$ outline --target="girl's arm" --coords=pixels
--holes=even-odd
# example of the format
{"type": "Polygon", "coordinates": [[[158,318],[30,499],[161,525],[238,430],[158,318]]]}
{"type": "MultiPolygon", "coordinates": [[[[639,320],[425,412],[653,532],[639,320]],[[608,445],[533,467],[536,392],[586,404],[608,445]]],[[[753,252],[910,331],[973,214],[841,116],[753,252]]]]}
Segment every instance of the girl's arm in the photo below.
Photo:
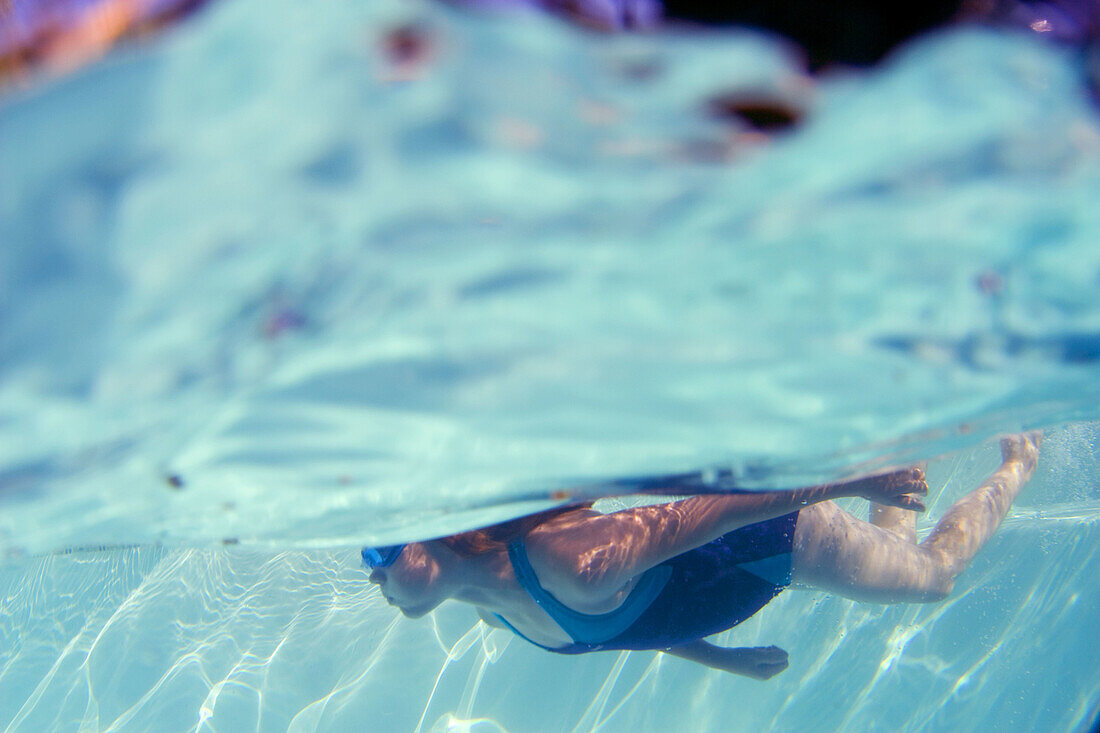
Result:
{"type": "Polygon", "coordinates": [[[579,607],[599,603],[617,594],[632,579],[652,567],[746,525],[785,515],[814,503],[844,497],[860,496],[882,504],[920,511],[925,508],[916,495],[928,492],[923,470],[914,468],[853,481],[785,491],[699,496],[666,504],[645,506],[604,515],[582,512],[567,514],[543,524],[527,535],[528,557],[545,588],[555,594],[562,602],[579,607]]]}

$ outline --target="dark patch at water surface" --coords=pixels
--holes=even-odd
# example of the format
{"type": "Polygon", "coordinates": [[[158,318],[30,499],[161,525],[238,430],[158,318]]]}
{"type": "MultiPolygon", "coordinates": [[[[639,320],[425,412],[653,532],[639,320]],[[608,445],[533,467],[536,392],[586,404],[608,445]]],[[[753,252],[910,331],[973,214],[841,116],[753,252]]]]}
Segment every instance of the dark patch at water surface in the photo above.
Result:
{"type": "Polygon", "coordinates": [[[873,339],[876,346],[906,353],[923,360],[956,362],[974,369],[995,368],[1001,360],[1029,358],[1054,361],[1069,365],[1089,365],[1100,361],[1100,333],[1083,332],[1035,336],[1009,332],[1000,334],[972,333],[959,338],[934,338],[900,335],[888,335],[873,339]]]}
{"type": "Polygon", "coordinates": [[[732,91],[717,94],[706,101],[704,106],[707,113],[714,118],[740,123],[754,130],[766,133],[775,133],[789,130],[799,123],[803,116],[803,111],[790,102],[767,95],[732,91]]]}
{"type": "Polygon", "coordinates": [[[527,289],[559,281],[565,276],[563,272],[550,269],[527,267],[520,267],[502,271],[468,283],[459,288],[458,294],[462,298],[473,298],[490,296],[521,289],[527,289]]]}
{"type": "Polygon", "coordinates": [[[361,166],[356,146],[347,142],[335,144],[301,169],[302,175],[311,182],[323,185],[335,186],[346,185],[358,178],[361,170],[361,166]]]}
{"type": "Polygon", "coordinates": [[[944,24],[954,16],[962,4],[961,0],[928,0],[924,2],[891,5],[871,0],[844,0],[840,2],[755,2],[751,0],[728,0],[719,4],[703,0],[663,0],[664,12],[667,19],[710,25],[732,25],[753,27],[779,33],[796,42],[804,50],[811,70],[835,64],[865,65],[877,62],[896,46],[921,33],[944,24]]]}
{"type": "Polygon", "coordinates": [[[41,484],[61,474],[55,461],[47,459],[33,461],[29,461],[6,467],[0,467],[0,497],[32,498],[41,494],[41,484]]]}

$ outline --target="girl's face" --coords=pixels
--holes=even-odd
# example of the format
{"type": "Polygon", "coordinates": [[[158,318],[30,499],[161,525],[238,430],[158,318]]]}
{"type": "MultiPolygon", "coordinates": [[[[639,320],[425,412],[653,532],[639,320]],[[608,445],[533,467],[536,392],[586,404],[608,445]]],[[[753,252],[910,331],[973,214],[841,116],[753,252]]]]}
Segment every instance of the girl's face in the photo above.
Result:
{"type": "Polygon", "coordinates": [[[422,543],[408,543],[395,562],[387,567],[375,568],[370,572],[369,581],[378,585],[384,598],[390,605],[395,606],[408,618],[420,618],[439,605],[445,598],[441,591],[439,579],[439,565],[426,549],[422,543]]]}

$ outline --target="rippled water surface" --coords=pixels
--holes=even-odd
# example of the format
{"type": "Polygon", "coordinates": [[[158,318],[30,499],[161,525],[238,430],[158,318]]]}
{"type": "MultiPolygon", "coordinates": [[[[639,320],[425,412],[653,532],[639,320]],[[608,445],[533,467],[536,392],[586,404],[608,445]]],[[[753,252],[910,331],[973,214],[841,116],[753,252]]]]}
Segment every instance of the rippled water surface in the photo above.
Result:
{"type": "Polygon", "coordinates": [[[1079,651],[1095,644],[1098,484],[1095,423],[1100,413],[1100,125],[1071,53],[1021,36],[962,30],[918,40],[875,70],[806,81],[775,41],[745,33],[708,36],[595,37],[538,17],[486,18],[421,3],[351,3],[330,7],[234,0],[213,5],[151,46],[132,47],[74,75],[0,98],[0,678],[0,723],[14,730],[413,730],[664,730],[688,720],[701,730],[1084,728],[1092,718],[1100,677],[1079,651]],[[934,518],[996,465],[992,436],[1025,428],[1047,430],[1039,473],[946,604],[884,608],[792,591],[731,633],[731,643],[784,645],[793,667],[771,683],[746,682],[643,653],[564,659],[529,649],[452,608],[421,622],[398,621],[357,568],[356,545],[435,536],[571,498],[621,493],[652,477],[686,473],[705,487],[792,487],[890,465],[930,459],[934,518]],[[796,98],[808,110],[800,125],[767,141],[704,114],[708,98],[763,90],[796,98]],[[383,54],[386,31],[414,21],[433,45],[423,66],[396,68],[383,54]]]}

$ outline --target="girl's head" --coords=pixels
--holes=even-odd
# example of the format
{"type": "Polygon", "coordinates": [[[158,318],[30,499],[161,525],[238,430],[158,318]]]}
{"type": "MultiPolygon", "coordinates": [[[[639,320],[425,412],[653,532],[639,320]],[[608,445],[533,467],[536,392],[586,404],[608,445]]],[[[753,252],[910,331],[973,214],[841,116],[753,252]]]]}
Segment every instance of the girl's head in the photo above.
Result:
{"type": "MultiPolygon", "coordinates": [[[[369,581],[378,585],[384,598],[389,604],[397,607],[409,618],[419,618],[432,610],[448,597],[447,586],[444,582],[443,565],[429,543],[415,542],[400,546],[388,556],[381,552],[384,548],[373,548],[389,562],[368,562],[371,568],[369,581]]],[[[369,553],[365,549],[364,558],[369,553]]]]}
{"type": "Polygon", "coordinates": [[[478,529],[433,540],[363,550],[364,563],[371,569],[369,580],[378,585],[387,602],[398,607],[407,617],[418,618],[430,612],[468,579],[463,570],[465,563],[496,553],[507,553],[507,545],[549,520],[567,512],[592,507],[590,504],[558,508],[478,529]]]}

